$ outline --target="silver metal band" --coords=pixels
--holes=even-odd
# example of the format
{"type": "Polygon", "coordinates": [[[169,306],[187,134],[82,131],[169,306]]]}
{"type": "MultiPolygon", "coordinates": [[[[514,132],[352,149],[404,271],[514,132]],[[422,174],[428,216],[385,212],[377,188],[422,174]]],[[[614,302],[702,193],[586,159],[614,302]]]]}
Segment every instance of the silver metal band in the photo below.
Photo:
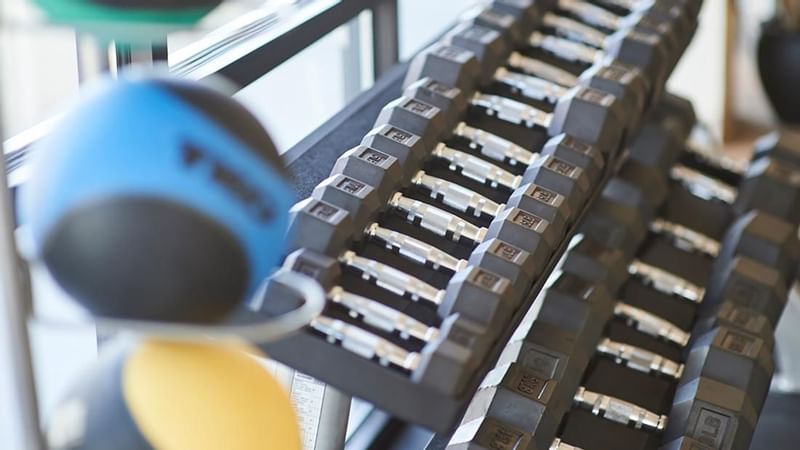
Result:
{"type": "Polygon", "coordinates": [[[642,333],[674,343],[682,347],[686,346],[690,340],[691,334],[668,321],[651,313],[624,303],[620,302],[615,305],[614,312],[615,316],[625,319],[629,324],[642,333]]]}
{"type": "Polygon", "coordinates": [[[391,364],[409,371],[413,371],[417,368],[420,358],[418,353],[408,351],[384,339],[358,327],[339,320],[321,316],[312,321],[311,326],[315,330],[327,336],[327,340],[331,343],[340,343],[342,347],[367,359],[377,358],[382,365],[387,366],[391,364]]]}
{"type": "Polygon", "coordinates": [[[737,195],[737,189],[721,181],[708,176],[686,166],[678,165],[672,168],[669,175],[675,180],[680,182],[689,192],[698,197],[708,200],[718,200],[730,204],[734,202],[737,195]]]}
{"type": "Polygon", "coordinates": [[[585,44],[554,36],[543,34],[539,32],[533,32],[528,39],[528,44],[534,47],[538,47],[557,56],[570,61],[592,64],[600,60],[604,54],[599,50],[585,44]]]}
{"type": "Polygon", "coordinates": [[[701,233],[679,224],[658,218],[649,224],[650,230],[655,233],[667,236],[672,240],[677,247],[685,250],[699,252],[716,259],[719,253],[720,246],[719,242],[701,233]]]}
{"type": "Polygon", "coordinates": [[[389,202],[390,206],[405,213],[409,221],[414,222],[419,219],[420,226],[441,236],[446,236],[450,232],[452,240],[458,242],[462,236],[476,243],[480,243],[485,239],[487,232],[486,228],[474,225],[459,217],[438,208],[410,198],[406,197],[400,193],[396,193],[389,202]]]}
{"type": "Polygon", "coordinates": [[[420,264],[424,265],[429,264],[435,269],[445,268],[455,273],[468,265],[467,261],[462,259],[457,258],[431,245],[412,237],[399,232],[382,227],[377,223],[373,223],[367,227],[366,232],[367,236],[381,241],[389,249],[395,249],[403,256],[420,264]]]}
{"type": "Polygon", "coordinates": [[[510,87],[512,91],[517,92],[524,96],[532,99],[554,103],[567,92],[567,89],[550,81],[537,77],[510,71],[504,67],[500,67],[495,71],[494,78],[495,80],[510,87]]]}
{"type": "Polygon", "coordinates": [[[466,213],[471,209],[476,217],[486,214],[494,217],[501,212],[505,205],[497,203],[480,194],[453,182],[429,175],[420,169],[411,181],[414,185],[422,187],[429,191],[431,198],[439,199],[445,204],[466,213]]]}
{"type": "Polygon", "coordinates": [[[513,68],[528,74],[549,80],[562,86],[569,88],[578,84],[578,77],[571,73],[554,65],[524,55],[516,51],[511,53],[506,63],[513,68]]]}
{"type": "Polygon", "coordinates": [[[637,429],[643,429],[653,431],[664,431],[667,421],[667,416],[657,414],[632,403],[617,398],[584,389],[586,387],[580,387],[574,396],[574,401],[578,404],[589,408],[594,415],[619,423],[633,427],[637,429]]]}
{"type": "Polygon", "coordinates": [[[445,292],[436,288],[425,282],[411,275],[405,273],[395,268],[371,259],[359,256],[348,249],[339,257],[339,261],[349,267],[361,271],[363,279],[373,280],[378,286],[402,296],[408,295],[414,301],[424,300],[438,306],[443,302],[445,292]]]}
{"type": "Polygon", "coordinates": [[[472,104],[486,109],[488,114],[495,116],[502,120],[532,128],[537,126],[547,128],[552,120],[552,114],[542,111],[531,106],[506,97],[495,95],[475,93],[471,100],[472,104]]]}
{"type": "Polygon", "coordinates": [[[348,309],[352,317],[359,317],[366,323],[389,332],[398,332],[403,339],[411,337],[430,343],[438,337],[440,331],[436,328],[430,327],[408,315],[394,309],[379,302],[346,291],[338,285],[328,293],[328,297],[332,302],[340,304],[348,309]]]}
{"type": "Polygon", "coordinates": [[[603,354],[613,357],[616,363],[644,373],[664,375],[676,379],[680,379],[684,369],[684,365],[671,360],[653,352],[646,350],[636,346],[614,341],[608,338],[604,338],[597,347],[597,351],[603,354]]]}
{"type": "Polygon", "coordinates": [[[555,29],[559,35],[571,40],[575,40],[597,48],[603,48],[607,37],[605,33],[568,17],[557,15],[551,12],[549,12],[544,15],[543,21],[544,25],[555,29]]]}
{"type": "Polygon", "coordinates": [[[449,162],[449,166],[451,170],[455,170],[460,169],[461,174],[480,183],[484,184],[488,183],[493,187],[503,186],[512,190],[517,188],[521,183],[522,177],[514,174],[492,163],[471,154],[449,147],[443,143],[439,143],[432,152],[432,156],[443,159],[449,162]]]}
{"type": "Polygon", "coordinates": [[[489,158],[501,162],[507,162],[511,165],[522,164],[528,166],[534,161],[536,154],[506,139],[484,130],[472,127],[461,121],[454,129],[454,134],[467,139],[471,142],[471,147],[476,148],[480,147],[480,153],[489,158]]]}
{"type": "Polygon", "coordinates": [[[687,280],[667,271],[635,259],[628,267],[628,272],[632,275],[639,277],[647,284],[660,292],[670,295],[675,295],[694,303],[701,303],[705,294],[705,288],[697,285],[687,280]]]}

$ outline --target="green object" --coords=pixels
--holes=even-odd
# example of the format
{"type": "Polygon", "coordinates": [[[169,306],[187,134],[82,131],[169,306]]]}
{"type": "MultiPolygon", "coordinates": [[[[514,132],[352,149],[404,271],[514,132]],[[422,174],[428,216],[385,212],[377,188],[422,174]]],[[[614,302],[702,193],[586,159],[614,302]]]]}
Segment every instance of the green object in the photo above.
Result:
{"type": "Polygon", "coordinates": [[[49,18],[54,21],[68,23],[79,23],[83,24],[105,22],[146,23],[169,25],[192,25],[221,3],[221,0],[201,2],[195,2],[184,7],[163,8],[151,7],[116,7],[108,3],[100,3],[83,0],[34,0],[46,13],[49,18]]]}

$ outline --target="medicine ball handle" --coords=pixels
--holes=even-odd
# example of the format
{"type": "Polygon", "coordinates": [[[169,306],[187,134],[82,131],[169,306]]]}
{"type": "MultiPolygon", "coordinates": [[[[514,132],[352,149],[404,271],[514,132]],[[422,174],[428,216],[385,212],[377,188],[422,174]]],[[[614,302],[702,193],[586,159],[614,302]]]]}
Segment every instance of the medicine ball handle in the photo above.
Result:
{"type": "Polygon", "coordinates": [[[305,300],[300,307],[270,319],[249,309],[236,311],[230,321],[207,325],[104,318],[99,316],[95,318],[98,332],[126,332],[138,335],[176,340],[195,340],[207,338],[232,338],[243,339],[255,344],[265,343],[281,339],[307,325],[322,312],[326,301],[324,291],[317,281],[310,277],[293,271],[278,271],[270,278],[289,287],[305,300]]]}

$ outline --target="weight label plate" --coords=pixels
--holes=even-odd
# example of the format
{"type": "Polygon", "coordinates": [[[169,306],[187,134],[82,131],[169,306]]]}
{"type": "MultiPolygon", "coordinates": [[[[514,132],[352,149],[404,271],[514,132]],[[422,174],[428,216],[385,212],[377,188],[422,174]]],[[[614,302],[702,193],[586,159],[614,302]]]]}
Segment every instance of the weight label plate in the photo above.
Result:
{"type": "Polygon", "coordinates": [[[475,442],[489,449],[496,450],[514,450],[520,448],[523,443],[525,437],[522,431],[512,428],[495,421],[487,421],[476,437],[475,442]]]}
{"type": "Polygon", "coordinates": [[[489,43],[496,38],[498,33],[490,28],[479,26],[473,26],[467,29],[458,34],[468,40],[479,42],[485,44],[489,43]]]}
{"type": "Polygon", "coordinates": [[[543,203],[551,205],[555,205],[557,198],[558,194],[554,192],[536,185],[527,195],[540,201],[543,203]]]}
{"type": "Polygon", "coordinates": [[[557,158],[551,158],[546,167],[555,172],[568,177],[573,178],[577,167],[557,158]]]}
{"type": "Polygon", "coordinates": [[[536,230],[539,225],[543,222],[543,219],[531,214],[521,210],[518,210],[516,214],[512,217],[512,222],[517,224],[528,229],[536,230]]]}
{"type": "Polygon", "coordinates": [[[499,276],[481,269],[476,269],[470,276],[470,281],[479,286],[487,290],[499,293],[503,291],[501,286],[503,279],[499,276]]]}
{"type": "Polygon", "coordinates": [[[510,381],[510,384],[516,391],[530,399],[542,402],[546,402],[545,393],[549,380],[541,377],[529,370],[519,370],[514,373],[510,381]]]}
{"type": "Polygon", "coordinates": [[[376,166],[383,166],[383,163],[387,161],[390,157],[389,155],[373,149],[367,148],[357,156],[361,159],[367,162],[376,166]]]}
{"type": "Polygon", "coordinates": [[[498,240],[490,251],[494,254],[506,260],[515,263],[519,263],[518,259],[522,254],[522,250],[498,240]]]}
{"type": "Polygon", "coordinates": [[[437,56],[447,59],[451,60],[460,64],[464,63],[472,56],[471,52],[452,46],[439,46],[432,52],[437,56]]]}
{"type": "Polygon", "coordinates": [[[614,102],[615,98],[613,95],[594,89],[589,88],[581,89],[576,97],[582,100],[599,105],[604,107],[608,107],[614,102]]]}
{"type": "Polygon", "coordinates": [[[350,194],[357,195],[367,186],[363,183],[348,177],[345,177],[337,183],[336,187],[341,190],[350,194]]]}
{"type": "Polygon", "coordinates": [[[722,442],[725,436],[727,428],[731,420],[731,417],[709,409],[702,408],[697,416],[693,433],[691,437],[713,448],[721,448],[722,442]]]}
{"type": "Polygon", "coordinates": [[[386,137],[404,145],[409,146],[412,139],[414,135],[410,133],[393,127],[389,129],[384,133],[386,137]]]}
{"type": "Polygon", "coordinates": [[[315,202],[309,210],[310,214],[329,222],[333,222],[334,216],[342,210],[334,206],[321,202],[315,202]]]}
{"type": "Polygon", "coordinates": [[[567,135],[562,139],[561,144],[577,152],[585,154],[591,150],[591,146],[568,135],[567,135]]]}
{"type": "Polygon", "coordinates": [[[432,80],[424,87],[431,91],[452,99],[456,97],[459,91],[458,89],[438,82],[439,81],[432,80]]]}
{"type": "Polygon", "coordinates": [[[415,114],[428,118],[431,118],[434,107],[416,100],[412,99],[403,105],[403,108],[415,114]]]}
{"type": "Polygon", "coordinates": [[[745,356],[751,357],[751,358],[756,356],[757,344],[756,340],[752,337],[748,336],[728,330],[727,331],[721,341],[720,346],[725,350],[745,356]]]}

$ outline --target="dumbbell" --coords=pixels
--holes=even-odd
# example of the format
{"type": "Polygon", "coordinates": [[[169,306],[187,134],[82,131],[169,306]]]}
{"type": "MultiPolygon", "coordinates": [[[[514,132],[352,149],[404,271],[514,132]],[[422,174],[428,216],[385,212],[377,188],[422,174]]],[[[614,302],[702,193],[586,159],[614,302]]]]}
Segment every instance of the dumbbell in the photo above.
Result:
{"type": "Polygon", "coordinates": [[[531,369],[515,363],[497,366],[487,374],[471,401],[462,419],[462,423],[489,418],[518,429],[524,430],[530,435],[532,448],[547,448],[557,435],[558,427],[565,413],[570,408],[573,389],[564,389],[559,382],[531,369]]]}
{"type": "Polygon", "coordinates": [[[686,359],[684,374],[679,384],[679,388],[699,378],[711,379],[739,389],[747,395],[756,412],[760,414],[774,370],[772,351],[761,338],[738,329],[721,325],[700,336],[696,337],[686,359]]]}
{"type": "MultiPolygon", "coordinates": [[[[628,29],[615,33],[604,40],[602,50],[583,43],[556,36],[548,35],[535,31],[526,37],[527,45],[535,48],[539,48],[564,60],[587,65],[593,64],[605,58],[611,58],[622,63],[637,67],[641,70],[649,86],[649,94],[658,97],[662,85],[668,74],[673,56],[668,54],[667,41],[656,33],[628,29]]],[[[512,2],[500,0],[492,2],[494,9],[532,23],[528,29],[533,30],[542,22],[542,14],[535,2],[512,2]]],[[[600,37],[597,33],[590,32],[597,42],[600,37]]],[[[551,22],[559,17],[551,14],[551,22]]],[[[562,25],[558,28],[563,29],[563,25],[554,21],[553,25],[562,25]]],[[[584,31],[587,26],[579,28],[584,31]]]]}
{"type": "MultiPolygon", "coordinates": [[[[341,269],[339,262],[334,259],[303,248],[286,257],[282,270],[292,270],[315,278],[328,293],[328,313],[310,326],[326,338],[370,359],[375,358],[384,364],[410,372],[413,379],[421,384],[450,393],[458,393],[470,379],[472,372],[482,360],[488,350],[491,339],[486,329],[478,324],[458,315],[452,315],[444,320],[439,328],[433,327],[375,300],[350,292],[339,284],[341,269]],[[420,352],[412,352],[367,330],[368,327],[395,335],[406,341],[412,339],[425,344],[420,352]],[[336,319],[331,316],[332,309],[340,309],[363,326],[336,319]]],[[[264,296],[283,298],[290,289],[271,278],[264,296]]]]}
{"type": "Polygon", "coordinates": [[[80,304],[97,316],[161,321],[206,322],[223,319],[255,293],[280,258],[293,194],[288,186],[277,151],[263,128],[253,116],[225,92],[182,80],[167,78],[118,79],[101,84],[45,138],[38,142],[32,165],[35,175],[19,191],[19,217],[31,234],[32,257],[43,262],[56,281],[80,304]],[[155,106],[160,114],[151,114],[155,106]]]}
{"type": "MultiPolygon", "coordinates": [[[[291,250],[306,248],[338,259],[342,265],[377,286],[416,302],[424,303],[439,309],[439,314],[444,317],[457,312],[485,325],[493,325],[503,321],[521,300],[527,288],[513,285],[505,278],[486,269],[477,267],[464,267],[464,263],[417,239],[384,228],[374,223],[368,229],[365,238],[380,240],[384,245],[396,248],[399,254],[416,263],[429,265],[456,273],[446,290],[439,289],[420,279],[379,261],[361,256],[347,248],[351,242],[347,237],[352,231],[347,210],[314,198],[309,198],[297,204],[290,210],[291,220],[290,224],[291,250]]],[[[521,229],[519,223],[511,221],[488,230],[471,224],[448,212],[397,193],[392,198],[390,205],[421,228],[456,241],[466,240],[476,245],[492,237],[508,236],[522,241],[522,249],[535,250],[533,243],[534,234],[547,231],[546,221],[535,229],[521,229]]],[[[533,252],[537,258],[543,257],[541,252],[533,252]]],[[[547,244],[541,241],[542,249],[547,244]]]]}
{"type": "Polygon", "coordinates": [[[503,449],[534,450],[582,450],[563,442],[559,437],[543,446],[537,446],[533,434],[528,431],[517,428],[489,417],[482,417],[461,424],[456,430],[447,445],[447,450],[486,450],[503,449]]]}
{"type": "Polygon", "coordinates": [[[45,433],[48,448],[83,450],[103,448],[154,449],[183,448],[201,449],[230,448],[240,450],[298,450],[302,448],[302,439],[292,401],[276,379],[271,376],[256,356],[260,354],[257,348],[240,343],[170,341],[149,339],[137,342],[113,341],[105,345],[97,363],[67,394],[49,416],[45,433]]]}
{"type": "MultiPolygon", "coordinates": [[[[426,77],[447,85],[457,87],[468,96],[470,104],[501,120],[530,128],[538,127],[545,128],[550,136],[564,133],[569,134],[608,153],[616,151],[625,126],[612,111],[618,108],[614,96],[589,88],[576,88],[559,98],[553,113],[545,112],[527,104],[505,97],[473,91],[477,82],[488,81],[480,79],[481,67],[490,67],[480,64],[472,52],[458,47],[438,43],[421,52],[410,64],[404,85],[407,86],[420,79],[426,77]]],[[[498,33],[491,29],[477,29],[490,38],[502,44],[498,33]]]]}
{"type": "MultiPolygon", "coordinates": [[[[594,63],[579,76],[550,63],[523,54],[513,49],[500,64],[532,77],[529,82],[540,87],[538,95],[533,98],[541,97],[546,101],[552,101],[564,93],[564,89],[580,85],[591,87],[613,94],[621,105],[621,111],[644,111],[649,89],[649,81],[644,79],[637,68],[617,61],[609,60],[594,63]]],[[[528,40],[521,28],[520,23],[514,16],[490,8],[482,10],[469,19],[472,23],[498,31],[504,39],[508,48],[524,47],[528,45],[528,40]]],[[[519,75],[502,68],[495,71],[494,77],[496,81],[514,88],[514,80],[522,80],[519,75]]],[[[461,44],[468,49],[475,51],[479,58],[486,52],[480,52],[485,47],[465,41],[461,44]]],[[[627,125],[634,130],[638,121],[638,115],[630,113],[626,116],[628,120],[627,125]]],[[[486,56],[496,60],[496,51],[486,56]]]]}

